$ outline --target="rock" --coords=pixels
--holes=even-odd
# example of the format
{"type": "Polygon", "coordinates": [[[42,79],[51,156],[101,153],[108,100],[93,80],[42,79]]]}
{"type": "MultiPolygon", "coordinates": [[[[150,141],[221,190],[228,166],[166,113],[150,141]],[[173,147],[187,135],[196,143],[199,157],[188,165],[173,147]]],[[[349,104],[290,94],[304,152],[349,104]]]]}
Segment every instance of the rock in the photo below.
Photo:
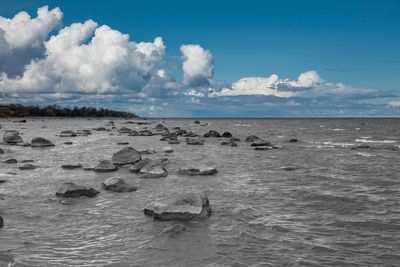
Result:
{"type": "Polygon", "coordinates": [[[162,124],[159,124],[155,126],[155,130],[160,131],[164,131],[166,128],[168,130],[167,127],[166,127],[162,124]]]}
{"type": "Polygon", "coordinates": [[[233,135],[229,132],[224,132],[221,136],[221,137],[226,138],[231,138],[232,136],[233,135]]]}
{"type": "Polygon", "coordinates": [[[191,131],[189,132],[188,132],[182,136],[186,137],[198,137],[199,135],[191,131]]]}
{"type": "Polygon", "coordinates": [[[142,155],[148,155],[158,153],[153,149],[145,149],[147,150],[142,150],[138,152],[142,155]]]}
{"type": "Polygon", "coordinates": [[[186,227],[182,224],[176,224],[167,228],[160,233],[163,234],[176,235],[181,233],[185,231],[186,229],[186,227]]]}
{"type": "Polygon", "coordinates": [[[97,127],[99,128],[95,128],[92,130],[99,131],[106,131],[106,128],[102,127],[97,127]]]}
{"type": "Polygon", "coordinates": [[[176,144],[180,144],[180,141],[176,140],[171,140],[167,142],[169,143],[167,144],[172,144],[170,145],[176,144]]]}
{"type": "Polygon", "coordinates": [[[229,142],[224,141],[219,144],[225,146],[229,145],[229,142]]]}
{"type": "Polygon", "coordinates": [[[68,183],[63,183],[57,191],[55,195],[58,197],[72,198],[76,197],[80,197],[84,196],[88,197],[92,197],[96,196],[99,192],[98,190],[84,186],[78,185],[74,183],[70,182],[66,182],[68,183]]]}
{"type": "Polygon", "coordinates": [[[0,148],[0,154],[4,154],[4,150],[0,148]]]}
{"type": "Polygon", "coordinates": [[[87,171],[94,171],[95,168],[93,167],[83,167],[82,170],[87,171]]]}
{"type": "Polygon", "coordinates": [[[170,147],[164,147],[163,150],[164,153],[172,153],[173,151],[174,150],[170,147]]]}
{"type": "Polygon", "coordinates": [[[73,169],[81,168],[83,166],[79,163],[75,164],[67,164],[61,165],[61,168],[70,170],[73,169]]]}
{"type": "Polygon", "coordinates": [[[23,147],[30,146],[32,145],[28,142],[24,142],[15,144],[17,146],[22,146],[23,147]]]}
{"type": "Polygon", "coordinates": [[[289,166],[284,166],[279,169],[281,169],[287,171],[293,171],[299,169],[297,167],[289,166]]]}
{"type": "Polygon", "coordinates": [[[138,173],[142,168],[148,164],[149,164],[153,161],[151,159],[145,158],[147,159],[143,159],[139,161],[132,165],[129,169],[129,171],[136,173],[138,173]]]}
{"type": "Polygon", "coordinates": [[[55,146],[55,144],[48,140],[44,138],[38,137],[34,138],[33,138],[31,142],[31,147],[50,147],[55,146]]]}
{"type": "Polygon", "coordinates": [[[144,214],[153,217],[154,219],[166,221],[171,220],[188,220],[198,218],[202,218],[207,217],[211,215],[211,209],[209,201],[207,196],[197,193],[190,193],[179,196],[173,197],[164,201],[160,202],[155,202],[151,204],[144,208],[144,214]]]}
{"type": "Polygon", "coordinates": [[[204,141],[200,139],[189,139],[186,141],[187,145],[203,145],[204,143],[204,141]]]}
{"type": "Polygon", "coordinates": [[[72,145],[74,143],[70,141],[66,142],[63,143],[67,145],[72,145]]]}
{"type": "Polygon", "coordinates": [[[253,142],[257,140],[261,140],[258,136],[254,135],[249,135],[251,136],[246,137],[245,141],[248,142],[253,142]]]}
{"type": "Polygon", "coordinates": [[[177,171],[177,174],[182,175],[192,176],[199,175],[203,175],[203,176],[216,174],[217,173],[217,169],[212,167],[208,167],[204,168],[191,168],[181,169],[177,171]]]}
{"type": "Polygon", "coordinates": [[[229,145],[229,146],[234,147],[238,147],[238,144],[234,142],[230,142],[229,145]]]}
{"type": "Polygon", "coordinates": [[[200,124],[200,121],[196,120],[195,119],[194,124],[200,124]]]}
{"type": "Polygon", "coordinates": [[[94,169],[94,171],[99,172],[108,172],[115,171],[119,168],[114,163],[109,160],[102,160],[94,169]]]}
{"type": "Polygon", "coordinates": [[[117,131],[122,134],[126,133],[130,133],[132,130],[130,128],[124,127],[122,127],[117,131]]]}
{"type": "Polygon", "coordinates": [[[240,142],[241,140],[239,138],[233,137],[232,138],[231,137],[229,141],[232,142],[240,142]]]}
{"type": "Polygon", "coordinates": [[[298,139],[294,138],[292,138],[288,140],[290,141],[288,142],[293,143],[298,142],[298,139]]]}
{"type": "Polygon", "coordinates": [[[92,134],[90,130],[86,129],[82,129],[84,130],[78,130],[76,133],[77,135],[82,136],[87,136],[92,134]]]}
{"type": "Polygon", "coordinates": [[[34,160],[22,160],[21,163],[30,163],[34,162],[34,160]]]}
{"type": "Polygon", "coordinates": [[[140,174],[139,178],[159,178],[166,177],[168,173],[167,172],[167,171],[163,166],[152,164],[151,163],[144,166],[144,167],[140,169],[139,174],[140,174]]]}
{"type": "Polygon", "coordinates": [[[349,149],[369,149],[373,148],[369,145],[365,145],[364,144],[360,145],[353,146],[349,149]]]}
{"type": "Polygon", "coordinates": [[[4,226],[4,220],[2,216],[0,216],[0,228],[3,228],[4,226]]]}
{"type": "Polygon", "coordinates": [[[132,130],[128,135],[129,136],[139,136],[139,134],[136,130],[132,130]]]}
{"type": "Polygon", "coordinates": [[[254,141],[251,145],[252,147],[267,146],[271,146],[271,143],[268,141],[261,140],[258,140],[254,141]]]}
{"type": "Polygon", "coordinates": [[[39,167],[36,166],[31,164],[25,164],[19,167],[20,170],[33,170],[39,167]]]}
{"type": "Polygon", "coordinates": [[[15,159],[9,159],[5,161],[2,163],[11,164],[16,164],[17,162],[17,160],[15,159]]]}
{"type": "Polygon", "coordinates": [[[257,146],[259,147],[255,147],[254,150],[257,150],[264,151],[272,149],[272,147],[266,146],[257,146]]]}
{"type": "Polygon", "coordinates": [[[126,192],[133,192],[137,190],[137,188],[126,183],[126,182],[124,179],[116,177],[111,177],[107,179],[102,183],[103,188],[109,191],[116,192],[121,192],[119,193],[126,192]]]}
{"type": "Polygon", "coordinates": [[[23,141],[23,140],[19,135],[18,131],[12,130],[8,130],[10,131],[6,131],[3,136],[3,141],[7,144],[15,144],[22,143],[23,141]]]}
{"type": "Polygon", "coordinates": [[[77,136],[75,132],[71,130],[64,130],[66,131],[62,131],[59,136],[62,137],[75,137],[77,136]]]}
{"type": "Polygon", "coordinates": [[[149,130],[143,130],[139,131],[139,136],[153,136],[153,133],[149,130]]]}
{"type": "Polygon", "coordinates": [[[129,145],[129,142],[118,142],[117,145],[129,145]]]}
{"type": "Polygon", "coordinates": [[[135,149],[132,147],[126,147],[124,148],[113,155],[111,161],[115,164],[119,166],[127,165],[128,164],[132,164],[140,160],[141,160],[141,156],[139,152],[135,149]]]}
{"type": "Polygon", "coordinates": [[[203,136],[207,138],[210,137],[215,137],[217,138],[222,136],[219,134],[220,133],[214,130],[210,130],[210,131],[204,134],[203,136]]]}

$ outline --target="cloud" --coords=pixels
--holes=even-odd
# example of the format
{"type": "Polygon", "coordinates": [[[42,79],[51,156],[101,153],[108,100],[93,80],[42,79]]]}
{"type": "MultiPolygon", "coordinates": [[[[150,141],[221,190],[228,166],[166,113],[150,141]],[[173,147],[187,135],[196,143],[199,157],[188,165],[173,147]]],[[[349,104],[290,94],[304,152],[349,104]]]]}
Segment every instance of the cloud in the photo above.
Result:
{"type": "Polygon", "coordinates": [[[183,67],[182,65],[184,79],[183,82],[185,85],[194,87],[199,86],[205,86],[209,85],[209,81],[213,76],[213,58],[211,52],[208,50],[204,50],[201,46],[197,45],[183,45],[179,48],[184,58],[183,67]]]}
{"type": "Polygon", "coordinates": [[[400,108],[400,100],[391,100],[393,101],[389,101],[388,106],[391,107],[400,108]]]}
{"type": "Polygon", "coordinates": [[[59,8],[55,8],[49,11],[47,6],[38,9],[36,18],[31,18],[29,14],[25,12],[20,12],[10,19],[5,18],[0,16],[0,72],[4,72],[9,76],[13,77],[22,73],[25,65],[29,63],[33,59],[43,57],[45,52],[44,41],[48,38],[48,34],[52,31],[61,26],[62,22],[63,14],[59,8]]]}

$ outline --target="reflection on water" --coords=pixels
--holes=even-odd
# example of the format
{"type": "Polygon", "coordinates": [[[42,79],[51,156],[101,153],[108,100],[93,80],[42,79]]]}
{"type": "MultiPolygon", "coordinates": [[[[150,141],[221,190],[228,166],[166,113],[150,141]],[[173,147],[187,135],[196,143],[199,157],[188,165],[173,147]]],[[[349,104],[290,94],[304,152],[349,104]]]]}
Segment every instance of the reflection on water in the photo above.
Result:
{"type": "MultiPolygon", "coordinates": [[[[5,227],[0,230],[0,263],[13,262],[25,266],[250,266],[394,266],[400,262],[400,183],[399,179],[400,141],[399,120],[228,120],[209,120],[210,126],[193,125],[191,120],[170,120],[163,123],[168,127],[178,126],[200,133],[213,129],[231,132],[242,140],[237,147],[220,146],[221,139],[209,138],[203,146],[173,145],[174,152],[170,154],[156,153],[148,158],[169,157],[168,178],[154,179],[139,179],[125,168],[113,173],[97,173],[81,170],[64,170],[59,167],[66,163],[80,163],[85,167],[93,167],[100,159],[107,159],[121,148],[116,142],[126,142],[140,150],[150,148],[160,151],[166,144],[159,141],[160,137],[131,137],[113,132],[96,132],[86,137],[61,138],[56,135],[62,130],[94,128],[106,125],[107,120],[65,119],[29,119],[27,124],[17,124],[7,120],[1,120],[2,130],[17,129],[25,140],[38,136],[45,137],[56,143],[56,147],[48,149],[35,149],[28,147],[1,147],[7,152],[0,156],[0,161],[10,158],[24,160],[33,159],[40,168],[30,171],[20,171],[17,165],[0,163],[0,178],[8,181],[0,185],[0,214],[5,218],[5,227]],[[177,193],[192,191],[207,192],[214,214],[206,220],[185,223],[186,231],[180,235],[172,236],[160,233],[174,222],[157,222],[143,215],[143,208],[148,202],[177,193]],[[58,186],[66,180],[98,188],[101,192],[96,198],[72,199],[70,205],[62,205],[54,195],[58,186]],[[102,190],[99,183],[111,176],[120,176],[139,186],[139,190],[133,193],[117,194],[102,190]],[[196,165],[215,165],[220,172],[215,176],[205,177],[185,177],[174,174],[178,168],[196,165]],[[266,151],[255,151],[243,140],[253,133],[283,148],[266,151]],[[349,149],[357,142],[374,144],[373,149],[349,149]],[[289,138],[299,138],[299,143],[288,143],[289,138]],[[64,141],[73,141],[73,145],[65,145],[64,141]]],[[[117,128],[124,126],[139,130],[146,126],[124,124],[122,120],[116,120],[117,128]]]]}

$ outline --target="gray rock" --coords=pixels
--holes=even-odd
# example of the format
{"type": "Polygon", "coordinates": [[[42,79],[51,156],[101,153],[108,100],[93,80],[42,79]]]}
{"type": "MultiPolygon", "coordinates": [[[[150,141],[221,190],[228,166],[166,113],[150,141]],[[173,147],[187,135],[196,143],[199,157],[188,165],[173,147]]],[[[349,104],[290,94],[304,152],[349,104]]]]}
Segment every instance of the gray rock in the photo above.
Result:
{"type": "Polygon", "coordinates": [[[17,160],[15,159],[8,159],[6,160],[2,163],[11,164],[16,164],[17,162],[17,160]]]}
{"type": "Polygon", "coordinates": [[[116,171],[118,168],[118,166],[114,164],[114,163],[109,160],[101,160],[98,165],[94,168],[94,171],[99,172],[107,172],[116,171]]]}
{"type": "Polygon", "coordinates": [[[72,145],[74,143],[70,141],[66,142],[63,143],[67,145],[72,145]]]}
{"type": "Polygon", "coordinates": [[[126,147],[124,148],[113,155],[111,161],[115,164],[119,166],[122,166],[128,164],[132,164],[140,160],[141,160],[141,156],[139,152],[135,149],[132,147],[126,147]]]}
{"type": "Polygon", "coordinates": [[[254,135],[249,135],[251,136],[246,137],[245,141],[248,142],[253,142],[257,140],[261,140],[258,136],[254,135]]]}
{"type": "Polygon", "coordinates": [[[83,166],[79,163],[75,164],[65,164],[61,165],[61,168],[70,170],[73,169],[81,168],[83,166]]]}
{"type": "Polygon", "coordinates": [[[203,175],[203,176],[216,174],[218,172],[216,168],[212,167],[207,167],[203,168],[187,168],[181,169],[177,171],[177,174],[182,175],[192,176],[199,175],[203,175]]]}
{"type": "Polygon", "coordinates": [[[224,132],[221,136],[221,137],[226,138],[231,138],[232,136],[233,135],[229,132],[224,132]]]}
{"type": "Polygon", "coordinates": [[[75,137],[77,136],[75,132],[71,130],[64,130],[66,131],[62,131],[59,136],[62,137],[75,137]]]}
{"type": "Polygon", "coordinates": [[[153,136],[153,133],[149,130],[143,130],[139,131],[139,136],[153,136]]]}
{"type": "Polygon", "coordinates": [[[116,177],[111,177],[107,179],[102,183],[103,188],[109,191],[116,192],[121,192],[119,193],[126,192],[133,192],[137,190],[137,188],[126,183],[126,182],[124,179],[116,177]]]}
{"type": "Polygon", "coordinates": [[[15,144],[22,143],[23,141],[23,140],[19,135],[18,131],[14,130],[8,130],[10,131],[6,131],[3,136],[3,141],[7,144],[15,144]]]}
{"type": "Polygon", "coordinates": [[[229,141],[232,142],[240,142],[241,140],[239,138],[233,137],[232,138],[231,137],[229,141]]]}
{"type": "Polygon", "coordinates": [[[173,151],[174,150],[170,147],[165,147],[161,150],[165,153],[172,153],[173,151]]]}
{"type": "Polygon", "coordinates": [[[130,128],[124,127],[122,127],[117,131],[122,134],[127,133],[129,133],[127,134],[131,133],[132,130],[130,128]]]}
{"type": "Polygon", "coordinates": [[[149,164],[153,161],[151,159],[145,158],[147,159],[143,159],[133,164],[129,169],[129,171],[136,173],[138,173],[142,168],[148,164],[149,164]]]}
{"type": "Polygon", "coordinates": [[[195,119],[194,124],[200,124],[201,122],[197,120],[196,121],[195,119]]]}
{"type": "Polygon", "coordinates": [[[221,137],[220,133],[219,132],[214,130],[210,130],[210,131],[204,134],[203,136],[208,138],[209,137],[215,137],[217,138],[221,137]]]}
{"type": "Polygon", "coordinates": [[[290,141],[288,142],[293,143],[298,142],[298,139],[296,138],[292,138],[288,140],[290,141]]]}
{"type": "Polygon", "coordinates": [[[269,141],[261,140],[258,140],[254,141],[251,145],[252,147],[265,146],[271,146],[271,143],[269,141]]]}
{"type": "Polygon", "coordinates": [[[147,149],[139,151],[140,155],[148,155],[158,153],[153,149],[147,149]]]}
{"type": "Polygon", "coordinates": [[[187,145],[203,145],[204,143],[204,141],[200,139],[189,139],[186,141],[187,145]]]}
{"type": "Polygon", "coordinates": [[[200,169],[200,173],[198,174],[203,175],[213,175],[217,173],[218,172],[216,168],[210,167],[205,167],[207,168],[202,168],[200,169]]]}
{"type": "Polygon", "coordinates": [[[84,186],[78,185],[74,183],[70,182],[66,182],[68,183],[63,183],[57,191],[55,195],[58,197],[72,198],[76,197],[80,197],[84,196],[88,197],[92,197],[96,196],[99,192],[98,190],[84,186]]]}
{"type": "Polygon", "coordinates": [[[2,216],[0,216],[0,228],[3,228],[4,226],[4,220],[2,216]]]}
{"type": "Polygon", "coordinates": [[[30,163],[34,162],[34,160],[22,160],[21,163],[30,163]]]}
{"type": "Polygon", "coordinates": [[[168,141],[168,144],[174,145],[175,144],[180,144],[180,141],[176,140],[172,140],[168,141]]]}
{"type": "Polygon", "coordinates": [[[48,140],[44,138],[38,137],[34,138],[33,138],[31,142],[31,147],[50,147],[55,146],[55,144],[48,140]]]}
{"type": "Polygon", "coordinates": [[[167,200],[153,203],[144,208],[144,214],[150,216],[156,219],[165,221],[172,220],[189,220],[197,218],[202,218],[207,217],[211,215],[211,209],[210,204],[208,199],[205,195],[197,193],[190,193],[179,196],[175,196],[167,200]]]}
{"type": "Polygon", "coordinates": [[[21,170],[33,170],[39,167],[31,164],[25,164],[23,165],[22,165],[18,168],[21,170]]]}
{"type": "Polygon", "coordinates": [[[142,168],[141,169],[139,172],[140,175],[139,178],[159,178],[166,177],[168,173],[167,174],[167,170],[163,166],[151,164],[147,164],[142,168]]]}
{"type": "Polygon", "coordinates": [[[4,150],[0,148],[0,154],[4,154],[4,150]]]}

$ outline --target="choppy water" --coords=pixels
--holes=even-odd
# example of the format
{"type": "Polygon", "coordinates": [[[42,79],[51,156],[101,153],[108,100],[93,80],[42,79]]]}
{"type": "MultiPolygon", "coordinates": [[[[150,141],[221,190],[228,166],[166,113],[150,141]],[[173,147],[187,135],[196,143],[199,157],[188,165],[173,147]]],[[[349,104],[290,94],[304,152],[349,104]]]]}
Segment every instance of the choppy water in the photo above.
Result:
{"type": "MultiPolygon", "coordinates": [[[[242,140],[237,148],[218,145],[222,139],[208,138],[204,146],[170,145],[159,141],[160,137],[130,137],[112,132],[96,132],[86,137],[62,138],[56,136],[62,130],[74,130],[104,126],[108,120],[66,119],[29,119],[27,124],[14,123],[10,120],[1,120],[1,131],[15,129],[23,133],[22,137],[26,140],[39,136],[52,140],[57,146],[49,149],[34,149],[29,147],[1,146],[7,152],[0,156],[0,161],[10,158],[33,159],[40,168],[32,171],[20,171],[16,165],[0,163],[0,178],[9,181],[0,185],[0,214],[5,218],[5,227],[0,230],[0,265],[11,261],[17,266],[246,266],[400,266],[400,260],[400,120],[391,119],[233,120],[202,120],[210,126],[193,125],[191,120],[170,120],[163,123],[168,127],[178,126],[200,133],[213,129],[231,132],[242,140]],[[62,170],[60,164],[79,162],[86,166],[93,166],[102,158],[108,159],[122,147],[115,143],[125,141],[137,149],[153,148],[159,150],[165,146],[172,146],[175,151],[171,154],[158,153],[147,157],[169,157],[168,177],[157,179],[139,179],[124,168],[112,173],[102,174],[81,170],[62,170]],[[172,194],[192,191],[202,191],[208,194],[214,214],[206,220],[186,223],[186,232],[174,237],[159,234],[174,222],[156,222],[143,214],[143,207],[149,202],[172,194]],[[71,205],[62,205],[54,194],[60,184],[69,181],[98,188],[102,192],[95,198],[75,199],[71,205]],[[137,192],[120,194],[110,193],[100,189],[100,182],[111,176],[121,176],[140,187],[137,192]],[[180,166],[215,165],[219,172],[216,176],[202,177],[177,176],[175,172],[180,166]],[[269,151],[255,151],[243,140],[249,134],[255,134],[283,148],[269,151]],[[366,143],[375,148],[354,150],[350,146],[366,143]],[[285,142],[290,138],[299,138],[298,144],[285,142]],[[292,171],[284,170],[287,166],[298,167],[292,171]],[[64,141],[74,141],[73,145],[64,145],[64,141]]],[[[139,129],[144,126],[123,124],[124,120],[117,120],[115,125],[139,129]]]]}

